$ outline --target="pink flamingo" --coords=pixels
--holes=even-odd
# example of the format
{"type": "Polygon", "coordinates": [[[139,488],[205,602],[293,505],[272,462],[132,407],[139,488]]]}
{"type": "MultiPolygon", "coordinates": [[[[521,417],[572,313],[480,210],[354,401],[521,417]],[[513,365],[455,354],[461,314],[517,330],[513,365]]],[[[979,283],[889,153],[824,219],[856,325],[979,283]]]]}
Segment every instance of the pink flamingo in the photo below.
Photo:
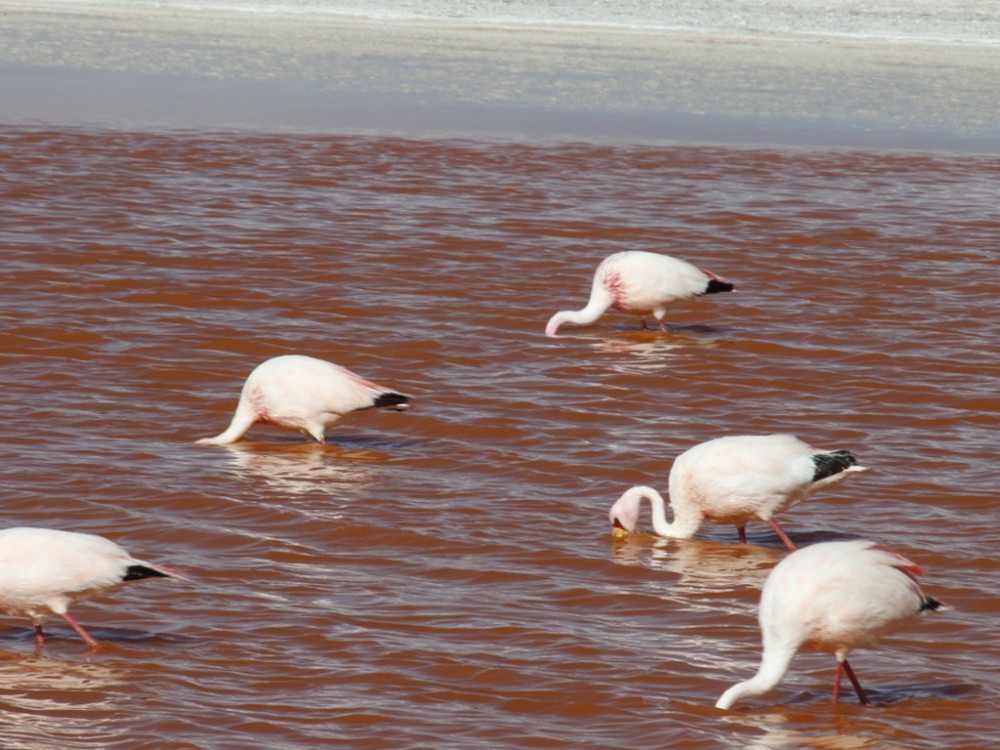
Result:
{"type": "Polygon", "coordinates": [[[149,578],[180,578],[178,574],[169,569],[136,559],[114,542],[96,535],[33,527],[16,527],[0,530],[0,611],[10,615],[28,616],[35,624],[37,656],[44,648],[43,622],[52,614],[61,615],[93,651],[100,646],[68,612],[69,605],[101,592],[116,588],[124,583],[149,578]]]}
{"type": "Polygon", "coordinates": [[[554,337],[563,324],[588,325],[596,321],[611,308],[627,313],[641,315],[642,327],[646,328],[645,316],[653,315],[662,330],[667,330],[663,321],[668,306],[675,302],[707,294],[732,291],[735,284],[686,262],[666,255],[640,251],[624,251],[609,256],[599,264],[594,276],[590,299],[586,307],[578,311],[563,311],[555,313],[548,322],[544,333],[554,337]]]}
{"type": "Polygon", "coordinates": [[[344,368],[329,362],[303,355],[284,355],[267,360],[254,369],[246,379],[237,408],[228,428],[217,436],[196,441],[200,444],[229,444],[237,441],[256,423],[268,423],[301,432],[325,445],[324,431],[350,412],[374,408],[384,408],[399,411],[409,408],[409,398],[367,380],[344,368]]]}
{"type": "Polygon", "coordinates": [[[795,654],[802,648],[834,653],[837,663],[833,689],[833,704],[838,702],[842,675],[846,673],[863,705],[871,703],[847,661],[847,656],[853,648],[873,645],[883,637],[921,615],[943,607],[940,603],[922,592],[916,579],[923,571],[909,559],[866,540],[819,543],[799,550],[786,557],[772,570],[764,585],[759,608],[759,618],[763,642],[762,661],[755,677],[726,689],[715,706],[725,710],[741,699],[766,693],[778,685],[786,673],[795,654]]]}
{"type": "Polygon", "coordinates": [[[626,491],[608,512],[614,533],[621,535],[633,532],[637,526],[642,499],[650,500],[654,532],[661,536],[684,539],[693,537],[704,519],[737,526],[740,542],[746,543],[745,525],[751,519],[756,518],[767,522],[789,550],[797,549],[774,519],[774,515],[802,501],[813,491],[841,480],[849,474],[865,470],[847,450],[824,451],[816,449],[792,435],[776,434],[761,436],[728,436],[701,443],[682,453],[674,462],[669,475],[669,493],[674,522],[666,521],[664,499],[655,489],[638,485],[626,491]]]}

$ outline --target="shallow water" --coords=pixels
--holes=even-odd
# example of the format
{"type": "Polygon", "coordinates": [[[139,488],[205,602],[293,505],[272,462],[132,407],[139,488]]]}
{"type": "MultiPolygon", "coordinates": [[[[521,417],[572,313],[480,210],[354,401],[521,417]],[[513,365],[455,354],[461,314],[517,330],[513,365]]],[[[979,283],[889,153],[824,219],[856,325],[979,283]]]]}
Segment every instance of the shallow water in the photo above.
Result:
{"type": "Polygon", "coordinates": [[[994,461],[998,414],[995,157],[832,151],[561,145],[193,132],[168,134],[6,128],[1,135],[0,239],[6,525],[47,525],[108,535],[140,556],[180,567],[190,582],[146,582],[76,608],[77,617],[105,646],[92,661],[75,633],[54,620],[45,658],[35,660],[29,622],[0,621],[0,732],[11,747],[661,748],[972,748],[992,745],[999,651],[995,638],[994,461]],[[665,488],[671,459],[696,442],[726,434],[789,431],[821,447],[852,449],[871,469],[783,515],[783,527],[800,544],[863,534],[909,554],[926,569],[926,590],[953,608],[851,659],[877,706],[828,705],[832,658],[802,654],[780,689],[727,714],[711,707],[724,689],[754,672],[759,653],[755,610],[759,586],[783,549],[765,524],[750,526],[750,545],[736,545],[735,529],[707,524],[691,542],[666,542],[643,533],[620,543],[609,536],[606,510],[634,482],[665,488]],[[261,426],[232,449],[192,444],[227,425],[245,374],[269,356],[294,352],[330,359],[415,398],[408,414],[363,412],[330,431],[326,448],[261,426]],[[554,340],[542,334],[551,312],[583,305],[598,260],[619,249],[662,250],[734,279],[739,291],[678,306],[664,335],[618,313],[554,340]]]}

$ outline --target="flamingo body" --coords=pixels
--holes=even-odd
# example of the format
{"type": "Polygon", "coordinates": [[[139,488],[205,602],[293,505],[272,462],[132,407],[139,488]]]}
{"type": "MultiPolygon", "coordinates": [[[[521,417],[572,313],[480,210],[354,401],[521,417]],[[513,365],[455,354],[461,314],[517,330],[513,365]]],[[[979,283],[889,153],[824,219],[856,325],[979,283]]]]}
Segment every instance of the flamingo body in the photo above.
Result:
{"type": "Polygon", "coordinates": [[[745,525],[749,520],[758,519],[769,523],[789,549],[796,549],[772,517],[805,499],[814,490],[838,481],[850,474],[864,470],[847,450],[826,451],[817,449],[791,435],[776,434],[760,436],[728,436],[701,443],[684,452],[674,461],[669,478],[669,494],[674,521],[668,522],[665,516],[665,501],[655,489],[641,486],[631,488],[611,507],[609,517],[614,527],[624,532],[632,532],[637,526],[642,499],[650,499],[654,531],[661,536],[676,538],[691,538],[704,520],[738,526],[741,541],[745,541],[745,525]]]}
{"type": "Polygon", "coordinates": [[[595,272],[588,304],[582,310],[557,312],[549,320],[545,331],[548,336],[555,336],[563,324],[588,325],[596,321],[611,308],[627,313],[639,315],[645,329],[645,317],[651,314],[665,331],[663,320],[668,307],[676,302],[711,293],[730,291],[734,289],[733,283],[684,261],[670,256],[642,251],[625,251],[611,255],[601,262],[595,272]]]}
{"type": "Polygon", "coordinates": [[[768,692],[780,683],[797,652],[803,648],[834,654],[838,664],[834,690],[834,703],[838,699],[841,672],[846,670],[863,704],[869,702],[846,660],[850,651],[858,647],[870,646],[924,613],[940,608],[941,604],[921,591],[916,579],[923,572],[913,562],[868,540],[818,543],[792,553],[773,569],[764,585],[759,608],[759,616],[763,645],[762,661],[755,676],[728,689],[717,702],[717,708],[728,709],[739,700],[768,692]]]}
{"type": "Polygon", "coordinates": [[[173,571],[135,558],[118,545],[102,536],[36,527],[16,527],[0,530],[0,612],[11,615],[29,617],[35,624],[38,654],[45,643],[41,627],[49,615],[61,615],[93,649],[99,644],[68,614],[69,607],[76,602],[135,580],[157,577],[178,577],[173,571]]]}
{"type": "Polygon", "coordinates": [[[324,431],[350,412],[373,408],[385,408],[400,411],[409,408],[409,398],[369,381],[342,367],[326,361],[302,355],[284,355],[267,360],[254,369],[245,381],[235,413],[228,428],[217,436],[198,440],[202,444],[229,444],[237,441],[256,423],[268,423],[301,432],[320,443],[325,444],[324,431]]]}

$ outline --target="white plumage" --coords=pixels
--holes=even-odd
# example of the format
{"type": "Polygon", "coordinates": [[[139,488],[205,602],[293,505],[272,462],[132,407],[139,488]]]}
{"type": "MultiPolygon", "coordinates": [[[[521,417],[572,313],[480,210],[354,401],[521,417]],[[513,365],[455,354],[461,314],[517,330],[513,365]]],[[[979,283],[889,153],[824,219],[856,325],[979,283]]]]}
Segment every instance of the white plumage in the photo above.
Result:
{"type": "Polygon", "coordinates": [[[373,408],[385,408],[400,411],[409,408],[409,398],[369,381],[342,367],[326,361],[302,355],[284,355],[267,360],[254,369],[245,381],[235,413],[228,428],[216,437],[198,439],[199,444],[226,444],[236,442],[255,424],[268,423],[304,433],[321,444],[325,443],[325,431],[350,412],[373,408]]]}
{"type": "Polygon", "coordinates": [[[71,605],[98,593],[118,587],[129,581],[155,577],[178,577],[173,571],[135,558],[114,542],[96,535],[33,527],[16,527],[0,530],[0,611],[12,615],[29,617],[35,625],[37,653],[45,646],[42,626],[47,617],[53,614],[62,616],[93,650],[99,645],[67,611],[71,605]]]}
{"type": "Polygon", "coordinates": [[[668,523],[665,513],[665,501],[655,489],[641,485],[627,490],[609,511],[609,517],[615,529],[622,533],[632,532],[637,526],[642,499],[651,501],[654,532],[662,536],[676,538],[691,538],[704,520],[736,525],[741,542],[745,541],[745,524],[752,519],[763,520],[771,526],[789,549],[794,550],[795,546],[772,517],[803,500],[814,490],[840,480],[849,474],[864,470],[849,451],[842,450],[828,451],[816,449],[792,435],[777,434],[760,436],[728,436],[701,443],[682,453],[674,462],[669,475],[669,492],[674,521],[668,523]]]}
{"type": "Polygon", "coordinates": [[[561,311],[551,316],[545,331],[548,336],[555,336],[563,324],[590,325],[611,308],[642,317],[642,327],[646,327],[645,316],[653,315],[661,329],[665,330],[664,318],[668,307],[673,303],[705,294],[732,291],[734,287],[733,283],[684,261],[670,256],[642,251],[625,251],[611,255],[600,263],[594,275],[589,303],[580,311],[561,311]]]}
{"type": "Polygon", "coordinates": [[[847,656],[854,648],[873,645],[883,637],[923,614],[941,608],[940,603],[922,592],[915,578],[923,571],[909,559],[866,540],[817,543],[792,553],[773,569],[763,587],[759,610],[763,647],[761,664],[755,677],[727,689],[716,703],[717,708],[728,709],[739,700],[768,692],[780,683],[797,652],[804,648],[834,654],[838,664],[834,681],[833,702],[838,702],[842,674],[847,673],[861,702],[867,704],[869,700],[847,661],[847,656]]]}

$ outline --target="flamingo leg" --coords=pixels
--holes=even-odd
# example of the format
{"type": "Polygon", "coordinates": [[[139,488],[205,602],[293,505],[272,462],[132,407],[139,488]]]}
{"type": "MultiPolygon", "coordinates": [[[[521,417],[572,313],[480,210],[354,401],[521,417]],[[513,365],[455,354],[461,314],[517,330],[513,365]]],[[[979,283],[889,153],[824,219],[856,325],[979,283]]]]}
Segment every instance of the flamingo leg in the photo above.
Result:
{"type": "Polygon", "coordinates": [[[743,544],[747,543],[746,531],[745,526],[739,526],[738,531],[739,543],[743,544]]]}
{"type": "Polygon", "coordinates": [[[773,518],[769,518],[768,523],[785,545],[788,550],[793,552],[797,550],[797,548],[773,518]]]}
{"type": "Polygon", "coordinates": [[[80,636],[88,645],[91,651],[96,651],[99,647],[99,643],[90,636],[79,623],[76,622],[69,613],[63,613],[62,616],[69,624],[80,636]]]}
{"type": "Polygon", "coordinates": [[[36,657],[41,655],[43,651],[45,641],[42,626],[41,624],[35,624],[36,645],[35,654],[36,657]]]}
{"type": "Polygon", "coordinates": [[[870,701],[848,662],[845,660],[842,662],[844,673],[845,671],[852,684],[861,704],[866,705],[870,705],[870,701]]]}
{"type": "Polygon", "coordinates": [[[838,704],[842,674],[846,673],[862,705],[871,705],[866,693],[860,684],[846,658],[844,661],[837,661],[837,666],[834,680],[833,693],[833,704],[838,704]]]}

